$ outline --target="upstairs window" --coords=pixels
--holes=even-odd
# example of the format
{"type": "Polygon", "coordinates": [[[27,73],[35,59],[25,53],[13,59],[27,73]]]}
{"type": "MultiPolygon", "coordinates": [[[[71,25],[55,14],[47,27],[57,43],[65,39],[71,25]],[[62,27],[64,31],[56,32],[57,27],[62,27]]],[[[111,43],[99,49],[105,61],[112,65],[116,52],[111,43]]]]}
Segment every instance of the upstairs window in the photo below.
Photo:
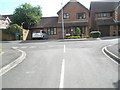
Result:
{"type": "Polygon", "coordinates": [[[85,19],[86,17],[86,13],[77,13],[77,19],[85,19]]]}
{"type": "Polygon", "coordinates": [[[103,17],[107,17],[107,13],[103,13],[102,15],[103,17]]]}
{"type": "Polygon", "coordinates": [[[69,14],[68,13],[64,13],[63,16],[64,19],[69,19],[69,14]]]}
{"type": "Polygon", "coordinates": [[[107,17],[107,13],[100,13],[99,12],[98,17],[107,17]]]}

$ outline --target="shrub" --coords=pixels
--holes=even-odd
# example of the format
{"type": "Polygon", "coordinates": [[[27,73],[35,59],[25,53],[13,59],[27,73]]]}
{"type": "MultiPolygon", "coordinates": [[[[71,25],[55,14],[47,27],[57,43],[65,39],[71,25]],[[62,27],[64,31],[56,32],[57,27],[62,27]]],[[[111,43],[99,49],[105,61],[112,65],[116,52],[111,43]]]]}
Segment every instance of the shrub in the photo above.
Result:
{"type": "Polygon", "coordinates": [[[78,26],[75,30],[75,35],[77,36],[81,35],[81,31],[79,27],[78,26]]]}
{"type": "Polygon", "coordinates": [[[81,37],[79,36],[69,36],[71,37],[66,37],[66,39],[77,39],[81,37]]]}
{"type": "Polygon", "coordinates": [[[100,31],[94,31],[90,32],[90,37],[95,38],[96,38],[100,37],[101,33],[100,31]]]}

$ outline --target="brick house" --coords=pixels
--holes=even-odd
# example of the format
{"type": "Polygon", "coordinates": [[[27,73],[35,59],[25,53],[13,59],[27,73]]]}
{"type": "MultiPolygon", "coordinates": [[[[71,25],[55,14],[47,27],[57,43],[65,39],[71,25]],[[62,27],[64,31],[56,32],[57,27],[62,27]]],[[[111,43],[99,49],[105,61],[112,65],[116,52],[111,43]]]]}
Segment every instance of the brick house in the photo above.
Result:
{"type": "Polygon", "coordinates": [[[118,35],[118,30],[119,32],[118,27],[120,25],[118,25],[120,21],[120,11],[119,2],[91,2],[90,9],[90,20],[89,25],[92,30],[99,30],[101,33],[102,38],[104,36],[114,36],[118,35]]]}
{"type": "Polygon", "coordinates": [[[65,29],[64,31],[64,37],[68,36],[66,35],[74,36],[75,34],[75,30],[78,26],[80,28],[82,35],[83,36],[87,36],[89,33],[89,25],[88,27],[89,23],[88,24],[89,20],[89,10],[84,6],[80,3],[75,0],[70,0],[63,8],[57,12],[58,16],[59,17],[42,17],[40,23],[36,24],[35,26],[31,27],[32,31],[38,30],[40,29],[46,32],[47,33],[49,38],[52,39],[50,38],[54,39],[58,39],[62,38],[62,11],[63,9],[64,28],[65,29]]]}
{"type": "Polygon", "coordinates": [[[118,34],[120,37],[120,1],[119,4],[116,8],[115,11],[115,20],[118,24],[118,34]]]}
{"type": "MultiPolygon", "coordinates": [[[[102,37],[107,36],[113,36],[120,35],[120,2],[102,2],[104,1],[91,2],[89,11],[85,6],[84,6],[80,3],[75,0],[70,0],[64,7],[57,12],[58,16],[54,17],[42,17],[40,21],[40,22],[33,26],[31,26],[31,30],[30,30],[28,35],[28,39],[32,39],[32,32],[37,30],[41,30],[45,31],[48,35],[49,39],[58,39],[62,38],[63,34],[62,33],[62,9],[63,11],[64,29],[64,37],[69,36],[67,35],[73,36],[75,35],[75,31],[78,26],[81,29],[82,37],[85,37],[89,35],[90,31],[97,30],[98,30],[102,33],[101,34],[102,37]]],[[[12,15],[4,15],[4,18],[10,17],[12,15]]]]}

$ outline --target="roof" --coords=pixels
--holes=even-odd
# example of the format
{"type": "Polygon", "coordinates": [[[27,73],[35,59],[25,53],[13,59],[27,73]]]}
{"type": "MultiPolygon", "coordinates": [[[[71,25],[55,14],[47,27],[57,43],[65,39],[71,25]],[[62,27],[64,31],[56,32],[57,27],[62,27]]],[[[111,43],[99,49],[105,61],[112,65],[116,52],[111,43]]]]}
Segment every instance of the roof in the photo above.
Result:
{"type": "Polygon", "coordinates": [[[64,26],[67,27],[74,27],[77,26],[75,27],[80,26],[87,26],[88,24],[88,22],[77,22],[79,23],[75,22],[77,23],[64,23],[64,26]]]}
{"type": "Polygon", "coordinates": [[[112,19],[106,19],[102,20],[104,19],[98,19],[100,20],[96,20],[97,25],[107,25],[114,24],[118,24],[112,19]]]}
{"type": "Polygon", "coordinates": [[[14,15],[1,15],[5,18],[9,17],[9,18],[13,16],[14,15]]]}
{"type": "Polygon", "coordinates": [[[5,20],[5,19],[1,14],[0,16],[0,20],[5,20]]]}
{"type": "Polygon", "coordinates": [[[71,0],[64,6],[62,7],[64,8],[62,8],[56,13],[59,14],[61,10],[65,8],[69,3],[73,3],[76,2],[84,8],[89,11],[86,7],[79,2],[75,0],[71,0]]]}
{"type": "Polygon", "coordinates": [[[91,10],[95,12],[111,12],[115,10],[115,9],[119,4],[119,2],[91,2],[90,9],[91,10]]]}
{"type": "Polygon", "coordinates": [[[58,17],[42,17],[39,23],[32,27],[33,28],[38,28],[51,27],[57,27],[58,25],[58,17]]]}
{"type": "MultiPolygon", "coordinates": [[[[42,17],[39,23],[31,27],[32,29],[35,28],[44,28],[57,27],[61,27],[62,24],[59,22],[58,24],[58,17],[42,17]]],[[[64,26],[67,27],[80,26],[84,26],[88,25],[88,21],[83,21],[85,22],[78,21],[80,22],[64,22],[64,26]]]]}

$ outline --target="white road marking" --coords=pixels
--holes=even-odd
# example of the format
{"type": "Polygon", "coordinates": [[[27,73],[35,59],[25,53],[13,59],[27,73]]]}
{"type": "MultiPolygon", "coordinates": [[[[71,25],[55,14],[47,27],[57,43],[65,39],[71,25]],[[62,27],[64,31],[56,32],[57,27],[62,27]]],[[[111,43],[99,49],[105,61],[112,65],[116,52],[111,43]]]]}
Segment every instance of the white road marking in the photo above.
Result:
{"type": "Polygon", "coordinates": [[[23,48],[28,48],[26,47],[20,47],[23,48]]]}
{"type": "Polygon", "coordinates": [[[31,48],[37,48],[34,46],[30,46],[32,47],[28,47],[31,48]]]}
{"type": "Polygon", "coordinates": [[[12,47],[13,49],[17,49],[19,47],[12,47]]]}
{"type": "Polygon", "coordinates": [[[61,72],[60,83],[59,88],[64,88],[64,74],[65,70],[64,72],[65,68],[65,59],[63,59],[62,62],[61,72]]]}
{"type": "MultiPolygon", "coordinates": [[[[115,63],[118,64],[118,62],[114,60],[105,53],[104,50],[105,49],[108,51],[105,46],[104,48],[103,46],[102,51],[104,55],[105,55],[111,60],[115,63]]],[[[109,46],[110,46],[110,45],[109,44],[109,46]]]]}
{"type": "Polygon", "coordinates": [[[64,54],[66,51],[66,46],[64,44],[64,54]]]}
{"type": "Polygon", "coordinates": [[[0,76],[1,76],[9,71],[15,67],[22,62],[23,62],[23,61],[26,57],[26,53],[23,51],[19,49],[16,48],[18,47],[13,47],[13,49],[17,50],[23,54],[15,60],[9,64],[0,69],[0,76]]]}

